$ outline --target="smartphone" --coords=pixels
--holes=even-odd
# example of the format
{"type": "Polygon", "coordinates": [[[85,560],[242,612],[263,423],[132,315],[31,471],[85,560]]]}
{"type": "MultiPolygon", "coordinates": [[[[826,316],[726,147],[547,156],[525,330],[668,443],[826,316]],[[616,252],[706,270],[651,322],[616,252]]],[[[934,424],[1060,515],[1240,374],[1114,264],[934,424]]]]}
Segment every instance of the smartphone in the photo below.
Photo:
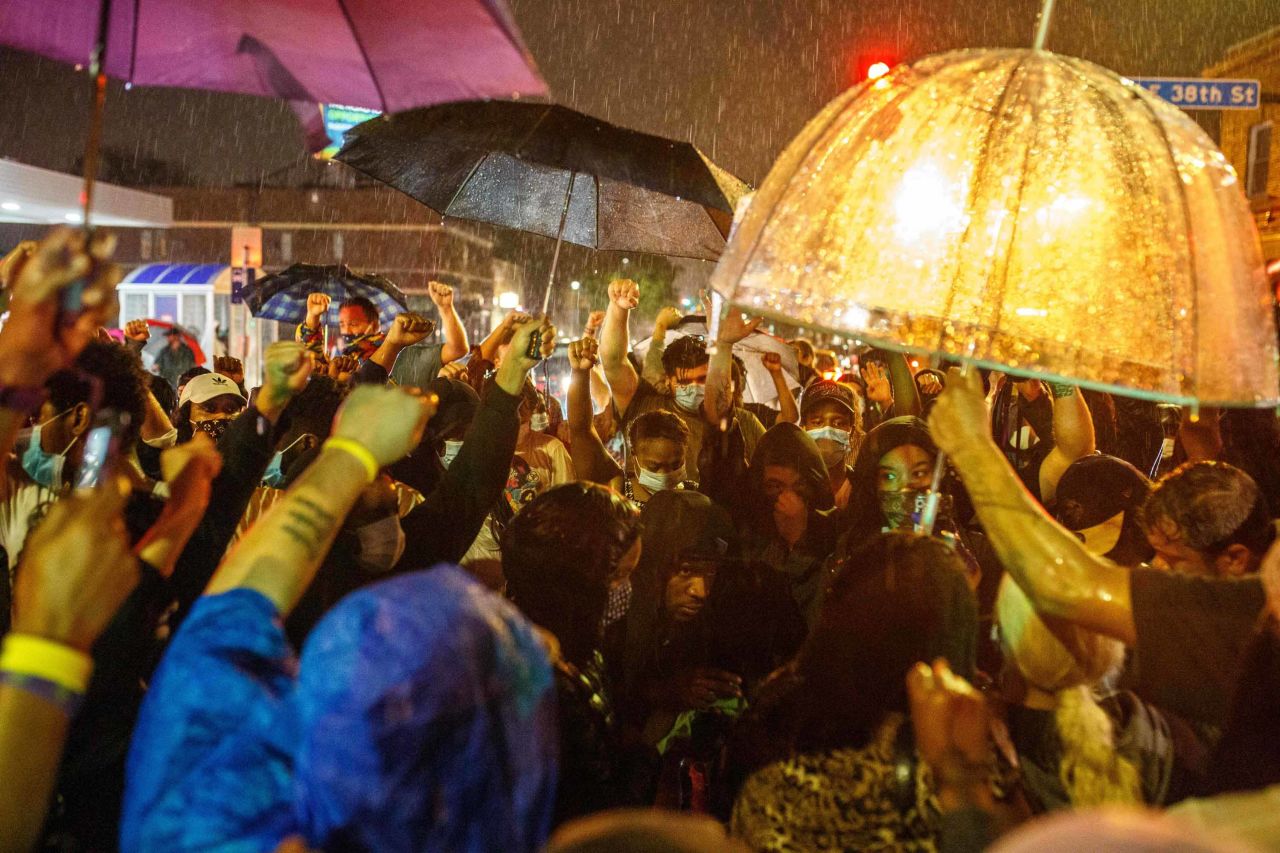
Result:
{"type": "Polygon", "coordinates": [[[84,451],[75,482],[75,489],[91,489],[101,484],[102,478],[110,463],[118,457],[121,444],[121,435],[130,423],[130,415],[110,409],[104,409],[95,414],[93,425],[86,435],[84,451]]]}

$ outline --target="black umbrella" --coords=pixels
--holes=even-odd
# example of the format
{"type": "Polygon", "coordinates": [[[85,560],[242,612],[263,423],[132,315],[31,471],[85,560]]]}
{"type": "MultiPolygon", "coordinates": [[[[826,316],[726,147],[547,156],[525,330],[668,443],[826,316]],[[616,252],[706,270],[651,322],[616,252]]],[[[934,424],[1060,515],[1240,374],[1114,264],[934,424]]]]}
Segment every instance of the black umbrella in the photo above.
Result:
{"type": "Polygon", "coordinates": [[[718,259],[732,220],[733,207],[747,189],[743,183],[715,165],[693,145],[622,128],[560,106],[518,102],[478,101],[445,104],[367,121],[350,131],[336,159],[409,195],[445,217],[468,219],[550,237],[562,240],[599,250],[629,251],[711,260],[718,259]]]}
{"type": "Polygon", "coordinates": [[[324,292],[332,299],[324,321],[326,325],[336,325],[340,301],[351,296],[363,296],[374,303],[382,320],[387,321],[408,308],[406,297],[395,284],[381,275],[354,272],[344,265],[318,265],[299,263],[258,281],[244,293],[245,301],[254,317],[298,324],[305,319],[308,295],[314,292],[324,292]]]}

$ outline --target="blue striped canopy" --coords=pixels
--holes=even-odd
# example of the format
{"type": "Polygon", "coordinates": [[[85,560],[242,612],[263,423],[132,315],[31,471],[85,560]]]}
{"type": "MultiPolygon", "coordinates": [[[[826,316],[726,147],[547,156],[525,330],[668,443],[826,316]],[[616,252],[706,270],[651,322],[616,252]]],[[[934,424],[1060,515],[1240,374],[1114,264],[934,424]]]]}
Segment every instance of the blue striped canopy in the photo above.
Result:
{"type": "Polygon", "coordinates": [[[340,302],[350,297],[359,296],[370,299],[377,308],[380,322],[385,325],[398,314],[407,310],[407,299],[396,285],[382,275],[354,272],[344,265],[330,265],[295,264],[290,267],[260,280],[243,295],[253,316],[263,319],[299,324],[305,320],[307,299],[310,293],[323,292],[331,298],[330,306],[324,321],[328,325],[337,325],[340,302]]]}

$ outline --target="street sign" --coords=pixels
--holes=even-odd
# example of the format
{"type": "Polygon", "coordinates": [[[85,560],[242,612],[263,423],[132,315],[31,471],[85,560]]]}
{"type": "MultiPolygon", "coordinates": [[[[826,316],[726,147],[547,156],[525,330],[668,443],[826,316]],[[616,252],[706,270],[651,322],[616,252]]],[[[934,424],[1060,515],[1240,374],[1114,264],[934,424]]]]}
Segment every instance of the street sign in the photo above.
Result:
{"type": "Polygon", "coordinates": [[[1136,78],[1130,78],[1136,84],[1177,106],[1185,109],[1206,110],[1259,109],[1261,102],[1261,86],[1258,80],[1235,80],[1192,78],[1136,78]]]}
{"type": "Polygon", "coordinates": [[[254,268],[237,266],[231,269],[231,304],[236,305],[243,303],[243,294],[246,288],[252,286],[255,280],[255,272],[254,268]]]}

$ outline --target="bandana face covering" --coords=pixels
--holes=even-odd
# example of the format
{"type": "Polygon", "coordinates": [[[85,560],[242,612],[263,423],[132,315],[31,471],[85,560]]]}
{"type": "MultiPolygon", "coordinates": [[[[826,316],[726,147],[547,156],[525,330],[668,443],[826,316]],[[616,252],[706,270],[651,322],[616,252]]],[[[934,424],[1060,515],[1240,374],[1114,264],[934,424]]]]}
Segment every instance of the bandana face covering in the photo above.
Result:
{"type": "Polygon", "coordinates": [[[195,428],[209,435],[214,441],[216,445],[228,429],[231,423],[231,419],[217,419],[213,420],[206,420],[195,424],[195,428]]]}

